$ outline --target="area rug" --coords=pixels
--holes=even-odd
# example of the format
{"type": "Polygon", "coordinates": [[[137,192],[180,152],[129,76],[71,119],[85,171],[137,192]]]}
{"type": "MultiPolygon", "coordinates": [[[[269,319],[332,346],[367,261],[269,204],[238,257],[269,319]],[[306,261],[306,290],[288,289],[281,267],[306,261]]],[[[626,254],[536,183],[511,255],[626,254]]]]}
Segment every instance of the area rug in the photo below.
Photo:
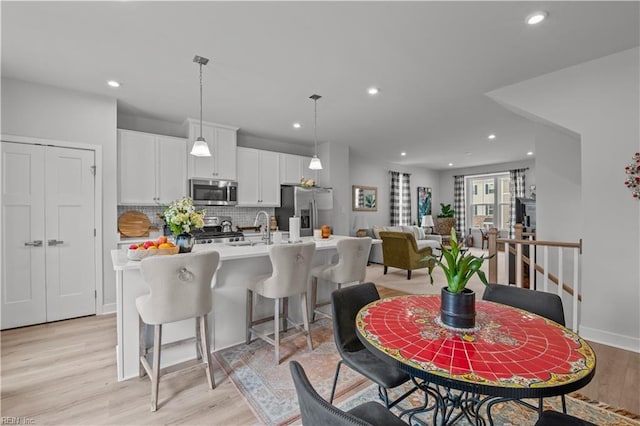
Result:
{"type": "MultiPolygon", "coordinates": [[[[285,425],[297,421],[300,416],[296,393],[289,369],[289,360],[296,360],[302,365],[318,393],[325,399],[329,399],[335,369],[340,358],[334,342],[331,320],[321,319],[310,325],[314,348],[312,352],[308,350],[305,337],[299,336],[280,345],[281,363],[275,366],[274,347],[259,339],[248,345],[242,344],[215,352],[216,358],[262,423],[266,425],[285,425]]],[[[366,381],[364,377],[343,366],[341,370],[337,387],[336,397],[343,395],[366,381]]]]}
{"type": "MultiPolygon", "coordinates": [[[[600,426],[640,426],[640,418],[636,415],[589,399],[577,393],[566,396],[567,408],[567,413],[600,426]]],[[[534,425],[538,417],[537,413],[514,402],[495,404],[491,411],[493,420],[495,425],[511,426],[534,425]]],[[[377,387],[372,385],[356,393],[337,405],[344,410],[348,410],[356,406],[369,401],[379,401],[377,394],[377,387]]],[[[400,403],[398,408],[394,407],[392,411],[397,414],[408,408],[422,406],[424,396],[416,392],[408,399],[400,403]]],[[[562,412],[561,401],[559,397],[543,399],[545,408],[562,412]]],[[[410,387],[406,384],[405,386],[392,391],[390,397],[394,399],[410,387]]],[[[432,414],[428,413],[417,416],[421,421],[431,424],[432,414]]],[[[454,424],[462,426],[472,425],[463,416],[454,424]]],[[[538,400],[526,400],[536,406],[538,400]]],[[[406,415],[403,420],[408,421],[406,415]]]]}

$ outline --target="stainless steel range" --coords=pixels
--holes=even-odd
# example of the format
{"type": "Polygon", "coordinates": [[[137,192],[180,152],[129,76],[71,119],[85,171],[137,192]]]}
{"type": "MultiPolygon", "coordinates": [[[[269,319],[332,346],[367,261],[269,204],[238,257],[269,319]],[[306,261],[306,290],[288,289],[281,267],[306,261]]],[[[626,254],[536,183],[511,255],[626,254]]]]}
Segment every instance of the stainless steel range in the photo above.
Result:
{"type": "Polygon", "coordinates": [[[205,226],[199,230],[194,230],[190,233],[195,236],[196,244],[217,243],[223,243],[239,241],[244,241],[244,233],[232,231],[231,217],[222,216],[218,217],[214,216],[210,216],[204,218],[205,226]]]}

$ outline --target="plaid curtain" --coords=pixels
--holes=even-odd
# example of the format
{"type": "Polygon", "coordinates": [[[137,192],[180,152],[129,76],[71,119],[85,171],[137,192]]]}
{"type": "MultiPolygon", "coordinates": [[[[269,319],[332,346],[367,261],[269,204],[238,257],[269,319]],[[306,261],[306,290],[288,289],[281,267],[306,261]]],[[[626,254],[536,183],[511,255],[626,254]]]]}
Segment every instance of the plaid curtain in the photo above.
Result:
{"type": "Polygon", "coordinates": [[[524,197],[525,193],[525,173],[526,169],[515,169],[510,171],[510,191],[511,195],[510,208],[509,237],[511,239],[515,238],[516,209],[516,197],[524,197]]]}
{"type": "Polygon", "coordinates": [[[390,226],[400,226],[400,172],[390,171],[390,226]]]}
{"type": "Polygon", "coordinates": [[[402,200],[402,204],[400,225],[411,226],[411,202],[410,179],[410,174],[404,173],[400,175],[401,179],[402,200]]]}
{"type": "Polygon", "coordinates": [[[456,226],[456,230],[464,239],[465,231],[466,201],[465,182],[465,178],[462,174],[458,176],[454,176],[454,203],[453,208],[455,212],[456,226]]]}
{"type": "Polygon", "coordinates": [[[411,211],[410,178],[410,174],[401,173],[393,171],[390,171],[390,222],[391,226],[411,225],[411,211]]]}

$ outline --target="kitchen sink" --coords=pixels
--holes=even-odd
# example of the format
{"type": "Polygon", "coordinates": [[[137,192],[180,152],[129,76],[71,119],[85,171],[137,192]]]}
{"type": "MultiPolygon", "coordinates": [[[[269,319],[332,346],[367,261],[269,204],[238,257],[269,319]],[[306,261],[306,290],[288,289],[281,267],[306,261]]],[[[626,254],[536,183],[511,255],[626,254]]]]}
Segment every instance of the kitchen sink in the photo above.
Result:
{"type": "Polygon", "coordinates": [[[226,245],[231,246],[252,246],[261,244],[265,244],[265,242],[263,241],[258,241],[245,240],[241,241],[237,241],[231,242],[226,243],[226,245]]]}

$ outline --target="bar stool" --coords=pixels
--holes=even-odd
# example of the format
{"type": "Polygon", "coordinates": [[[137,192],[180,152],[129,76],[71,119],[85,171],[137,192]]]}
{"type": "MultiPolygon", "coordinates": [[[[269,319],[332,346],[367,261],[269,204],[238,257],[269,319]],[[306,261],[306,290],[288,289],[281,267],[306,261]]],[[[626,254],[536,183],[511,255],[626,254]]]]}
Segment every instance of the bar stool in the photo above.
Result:
{"type": "Polygon", "coordinates": [[[206,252],[179,254],[168,256],[154,256],[142,260],[140,266],[143,278],[151,290],[149,294],[138,297],[136,301],[140,322],[140,378],[146,373],[150,377],[152,388],[151,411],[156,411],[157,407],[160,372],[162,325],[195,317],[196,325],[196,350],[198,359],[204,358],[209,388],[213,389],[215,385],[208,327],[208,314],[212,308],[212,280],[219,263],[219,253],[215,251],[206,252]],[[148,351],[145,340],[145,329],[147,325],[154,325],[153,360],[153,368],[149,364],[146,357],[148,351]]]}
{"type": "Polygon", "coordinates": [[[337,241],[338,263],[336,264],[323,265],[312,269],[311,273],[312,279],[312,322],[314,322],[316,313],[331,319],[331,315],[318,309],[320,307],[330,304],[330,300],[319,304],[317,301],[317,291],[318,279],[322,279],[337,284],[337,289],[341,289],[341,285],[352,282],[362,283],[365,278],[369,254],[372,242],[370,237],[347,238],[337,241]]]}
{"type": "Polygon", "coordinates": [[[256,282],[251,284],[247,290],[246,309],[246,343],[250,344],[252,334],[264,340],[275,347],[275,361],[277,366],[280,361],[279,351],[280,337],[280,320],[283,320],[283,331],[287,331],[289,323],[301,331],[285,338],[287,340],[305,333],[309,350],[313,350],[313,346],[310,333],[307,306],[307,285],[310,267],[315,251],[315,242],[274,245],[270,247],[269,254],[273,269],[272,274],[264,276],[256,282]],[[274,314],[273,319],[269,317],[255,320],[253,318],[253,292],[265,298],[274,299],[274,314]],[[288,317],[288,298],[299,294],[301,301],[301,309],[303,324],[303,328],[288,317]],[[273,339],[253,326],[273,320],[274,323],[273,339]],[[280,299],[283,299],[283,313],[280,312],[280,299]]]}

